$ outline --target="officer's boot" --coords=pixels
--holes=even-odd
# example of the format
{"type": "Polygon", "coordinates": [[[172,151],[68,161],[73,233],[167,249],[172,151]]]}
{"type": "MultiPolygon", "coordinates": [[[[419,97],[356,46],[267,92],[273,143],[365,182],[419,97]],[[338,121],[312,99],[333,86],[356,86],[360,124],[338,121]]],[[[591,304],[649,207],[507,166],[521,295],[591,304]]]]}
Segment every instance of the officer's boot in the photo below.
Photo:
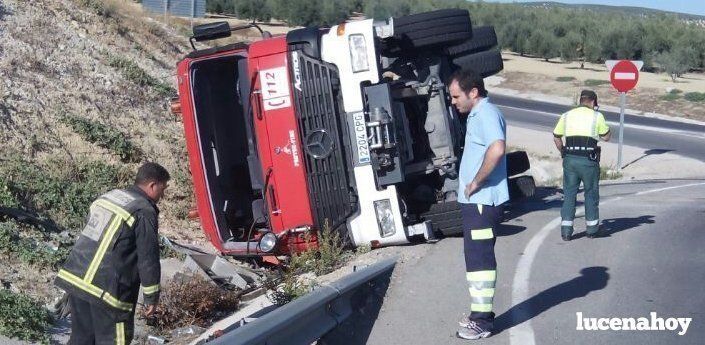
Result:
{"type": "Polygon", "coordinates": [[[570,221],[571,225],[567,225],[568,221],[564,221],[562,222],[561,231],[561,236],[564,241],[570,241],[573,230],[572,221],[570,221]]]}

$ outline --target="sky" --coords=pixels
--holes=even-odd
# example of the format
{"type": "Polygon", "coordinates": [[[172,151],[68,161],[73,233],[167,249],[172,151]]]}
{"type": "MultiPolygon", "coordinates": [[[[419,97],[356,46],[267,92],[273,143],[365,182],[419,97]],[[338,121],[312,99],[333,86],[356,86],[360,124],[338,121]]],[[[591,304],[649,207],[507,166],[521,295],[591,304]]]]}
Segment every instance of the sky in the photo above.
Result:
{"type": "MultiPolygon", "coordinates": [[[[557,2],[573,4],[596,4],[618,6],[630,6],[643,7],[668,11],[701,15],[705,15],[705,1],[700,0],[690,1],[679,0],[677,1],[651,0],[621,0],[617,1],[613,0],[562,0],[557,2]]],[[[519,2],[534,2],[537,0],[485,0],[485,2],[500,2],[504,3],[519,2]]]]}

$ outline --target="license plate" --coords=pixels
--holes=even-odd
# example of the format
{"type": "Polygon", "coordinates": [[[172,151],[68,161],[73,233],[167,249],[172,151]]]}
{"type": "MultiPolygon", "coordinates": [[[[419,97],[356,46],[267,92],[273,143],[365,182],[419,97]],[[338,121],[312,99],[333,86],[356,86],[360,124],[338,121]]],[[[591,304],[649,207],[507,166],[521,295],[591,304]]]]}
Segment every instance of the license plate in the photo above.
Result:
{"type": "Polygon", "coordinates": [[[358,159],[358,164],[365,164],[370,163],[370,157],[365,117],[363,112],[360,112],[353,114],[353,118],[355,137],[354,145],[355,145],[357,149],[358,159]]]}
{"type": "Polygon", "coordinates": [[[271,110],[290,107],[291,105],[289,83],[288,85],[287,71],[285,67],[280,67],[260,71],[259,74],[262,91],[262,97],[265,110],[271,110]]]}

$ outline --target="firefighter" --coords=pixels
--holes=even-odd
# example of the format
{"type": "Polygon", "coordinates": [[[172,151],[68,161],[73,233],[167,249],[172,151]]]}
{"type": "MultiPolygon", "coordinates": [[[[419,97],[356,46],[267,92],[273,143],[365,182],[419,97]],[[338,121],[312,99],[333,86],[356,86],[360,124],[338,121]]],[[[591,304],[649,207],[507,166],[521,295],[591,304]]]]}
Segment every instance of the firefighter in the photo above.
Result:
{"type": "Polygon", "coordinates": [[[452,103],[460,113],[467,114],[465,144],[460,166],[459,177],[458,200],[460,204],[463,224],[466,277],[469,287],[471,301],[470,306],[470,314],[461,318],[457,335],[465,339],[479,339],[489,337],[492,331],[495,314],[492,312],[496,278],[496,262],[494,249],[496,238],[496,227],[500,222],[503,212],[503,203],[509,199],[505,153],[506,124],[503,115],[497,107],[489,102],[483,80],[478,74],[471,70],[457,70],[450,78],[449,87],[452,103]]]}
{"type": "Polygon", "coordinates": [[[158,303],[160,288],[160,272],[158,226],[159,210],[156,205],[163,196],[170,176],[166,169],[158,164],[149,162],[139,168],[133,186],[126,189],[115,189],[101,196],[91,204],[86,224],[54,283],[68,293],[72,317],[70,344],[129,344],[133,337],[134,314],[140,285],[143,291],[146,317],[153,315],[158,303]]]}
{"type": "Polygon", "coordinates": [[[588,238],[593,238],[597,236],[599,228],[599,175],[600,148],[597,144],[600,138],[606,141],[610,141],[611,133],[602,113],[598,112],[598,104],[596,92],[589,90],[582,90],[580,97],[580,105],[576,108],[562,114],[553,132],[555,145],[563,158],[563,181],[564,199],[561,211],[561,236],[564,241],[570,241],[574,229],[573,225],[576,209],[576,199],[579,186],[582,181],[584,188],[586,232],[588,238]],[[565,135],[565,146],[562,140],[565,135]]]}

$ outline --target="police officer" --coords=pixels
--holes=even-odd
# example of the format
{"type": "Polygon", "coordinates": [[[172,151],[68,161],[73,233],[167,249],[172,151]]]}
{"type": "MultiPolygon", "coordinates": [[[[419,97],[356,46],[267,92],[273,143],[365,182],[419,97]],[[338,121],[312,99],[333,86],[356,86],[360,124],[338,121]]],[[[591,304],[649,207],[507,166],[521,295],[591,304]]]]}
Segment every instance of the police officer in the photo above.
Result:
{"type": "Polygon", "coordinates": [[[495,232],[503,213],[503,203],[509,199],[505,153],[506,125],[501,111],[489,101],[483,80],[478,74],[471,70],[458,70],[450,78],[449,91],[453,104],[460,113],[467,114],[465,143],[459,171],[458,201],[460,205],[463,225],[466,274],[471,299],[470,314],[460,319],[457,334],[461,338],[474,340],[489,337],[492,331],[494,322],[493,303],[496,280],[496,261],[494,248],[496,240],[495,232]]]}
{"type": "Polygon", "coordinates": [[[134,185],[126,189],[115,189],[101,196],[91,204],[87,223],[55,281],[56,285],[68,292],[72,318],[72,329],[69,344],[129,344],[133,337],[134,315],[140,284],[144,293],[145,315],[149,316],[155,312],[160,290],[160,274],[157,202],[163,197],[170,175],[163,167],[155,163],[145,163],[138,170],[134,185]]]}
{"type": "Polygon", "coordinates": [[[577,192],[582,181],[584,187],[586,231],[588,239],[596,237],[599,229],[599,181],[600,171],[599,167],[600,153],[600,148],[597,144],[600,138],[607,141],[611,138],[610,127],[606,124],[603,114],[597,111],[598,107],[597,96],[595,92],[590,90],[582,90],[580,97],[580,105],[576,108],[562,114],[553,132],[555,145],[563,157],[563,178],[564,200],[561,211],[561,236],[564,241],[569,241],[573,232],[577,192]],[[565,145],[561,138],[565,136],[565,145]]]}

